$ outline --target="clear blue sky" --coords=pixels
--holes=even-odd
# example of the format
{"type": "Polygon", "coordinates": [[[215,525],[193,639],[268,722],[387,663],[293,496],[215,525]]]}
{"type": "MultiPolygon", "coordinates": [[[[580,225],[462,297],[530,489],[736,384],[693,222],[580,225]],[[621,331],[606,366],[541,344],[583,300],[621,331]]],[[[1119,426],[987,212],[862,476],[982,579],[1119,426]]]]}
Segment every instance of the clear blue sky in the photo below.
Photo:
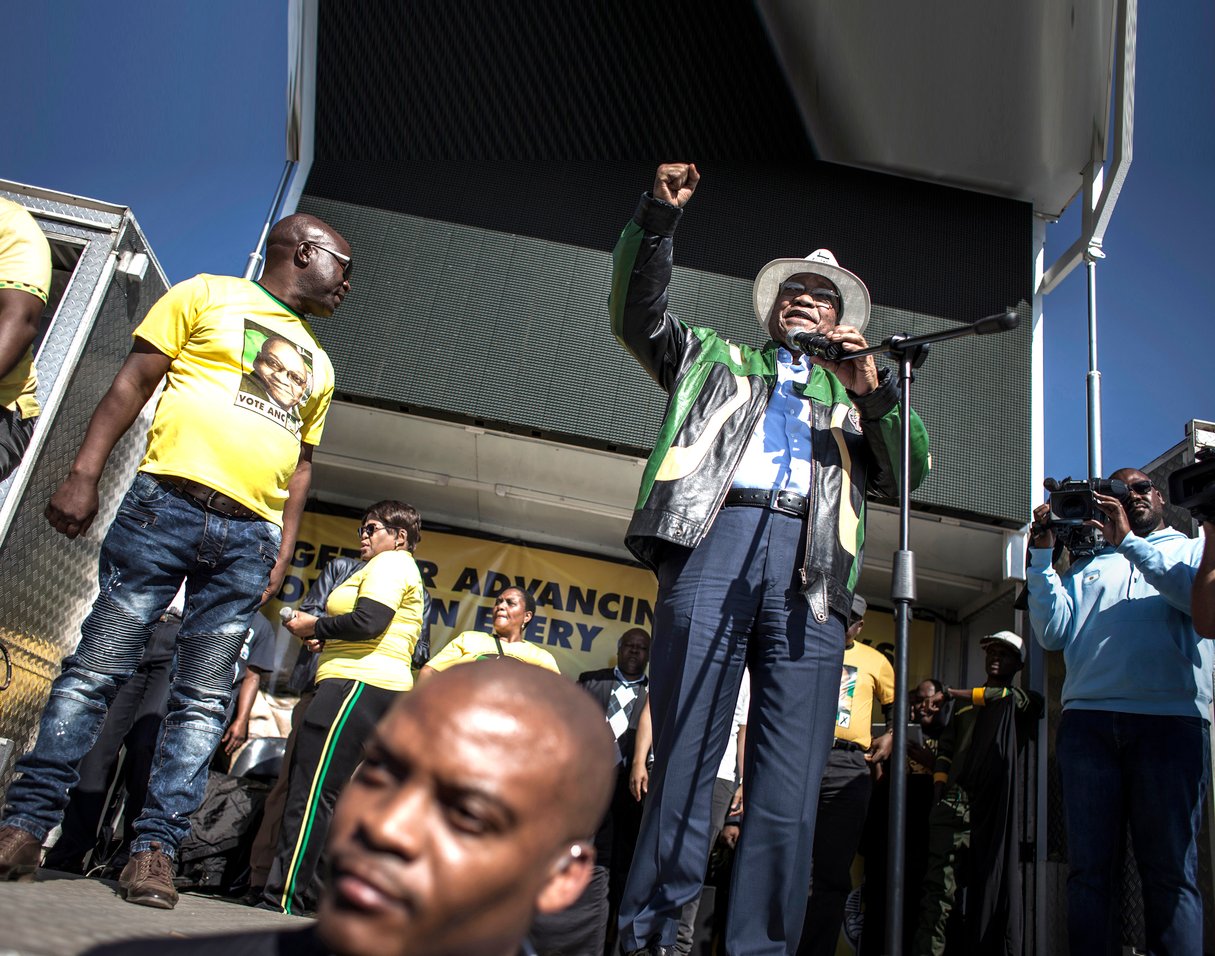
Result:
{"type": "MultiPolygon", "coordinates": [[[[6,92],[6,133],[0,145],[0,177],[132,206],[171,282],[199,272],[239,273],[257,236],[284,161],[286,3],[216,0],[203,4],[129,0],[119,5],[64,1],[14,5],[6,19],[10,39],[0,68],[6,92]]],[[[1106,237],[1107,259],[1098,267],[1099,363],[1103,374],[1104,468],[1144,464],[1180,440],[1190,418],[1215,419],[1215,339],[1206,323],[1215,299],[1215,268],[1209,263],[1211,223],[1215,222],[1215,51],[1215,5],[1208,3],[1140,4],[1134,161],[1106,237]]],[[[1086,290],[1083,269],[1076,270],[1046,301],[1047,474],[1086,474],[1085,373],[1087,369],[1086,290]]],[[[1075,212],[1048,230],[1048,263],[1079,235],[1075,212]]]]}

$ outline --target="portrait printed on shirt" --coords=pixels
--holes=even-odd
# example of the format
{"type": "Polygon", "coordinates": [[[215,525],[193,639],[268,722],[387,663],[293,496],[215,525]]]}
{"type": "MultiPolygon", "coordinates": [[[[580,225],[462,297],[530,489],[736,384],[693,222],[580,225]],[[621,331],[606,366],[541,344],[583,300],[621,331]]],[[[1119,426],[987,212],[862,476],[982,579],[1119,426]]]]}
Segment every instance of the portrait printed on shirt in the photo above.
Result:
{"type": "Polygon", "coordinates": [[[236,400],[237,405],[255,412],[278,423],[298,438],[302,425],[301,408],[311,395],[313,386],[312,357],[308,350],[246,318],[245,323],[242,363],[244,372],[236,400]]]}
{"type": "Polygon", "coordinates": [[[839,690],[839,695],[837,709],[837,726],[841,728],[847,728],[851,726],[853,700],[857,681],[858,668],[854,666],[844,665],[842,669],[839,690]]]}

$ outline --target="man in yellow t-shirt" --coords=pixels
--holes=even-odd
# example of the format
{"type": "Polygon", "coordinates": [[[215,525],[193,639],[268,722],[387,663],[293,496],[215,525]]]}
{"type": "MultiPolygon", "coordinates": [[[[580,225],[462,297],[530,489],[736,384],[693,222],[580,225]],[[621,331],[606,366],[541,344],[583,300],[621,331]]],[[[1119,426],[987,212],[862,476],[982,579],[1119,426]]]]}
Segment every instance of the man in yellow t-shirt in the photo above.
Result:
{"type": "Polygon", "coordinates": [[[893,742],[889,732],[875,741],[872,735],[873,707],[875,699],[885,708],[889,727],[890,708],[894,700],[894,670],[888,659],[879,651],[856,640],[863,627],[867,603],[858,595],[854,596],[846,639],[834,741],[819,792],[818,815],[814,841],[811,888],[798,955],[834,956],[844,916],[845,903],[852,888],[851,867],[862,836],[872,788],[871,767],[887,759],[893,742]]]}
{"type": "Polygon", "coordinates": [[[0,197],[0,482],[17,467],[29,443],[40,408],[35,398],[36,380],[33,368],[33,344],[50,289],[51,261],[49,245],[34,219],[23,207],[0,197]]]}
{"type": "Polygon", "coordinates": [[[99,596],[82,625],[79,645],[54,683],[35,748],[18,766],[22,776],[8,792],[4,826],[0,827],[0,880],[33,877],[45,835],[58,823],[77,777],[76,767],[91,745],[117,689],[135,670],[156,623],[184,579],[187,597],[169,706],[143,812],[135,822],[130,861],[119,880],[128,901],[160,908],[174,907],[173,860],[204,794],[206,764],[219,741],[232,688],[231,673],[252,614],[281,585],[310,484],[312,448],[319,443],[334,384],[332,368],[304,316],[330,317],[350,289],[351,253],[343,237],[315,216],[293,215],[278,222],[267,238],[267,264],[260,282],[202,274],[176,286],[157,302],[135,331],[133,348],[95,412],[69,475],[50,500],[46,514],[52,526],[72,539],[87,531],[98,510],[98,480],[115,445],[163,382],[143,461],[101,546],[99,596]],[[284,359],[283,347],[293,352],[283,363],[297,392],[289,410],[241,386],[267,350],[284,359]]]}

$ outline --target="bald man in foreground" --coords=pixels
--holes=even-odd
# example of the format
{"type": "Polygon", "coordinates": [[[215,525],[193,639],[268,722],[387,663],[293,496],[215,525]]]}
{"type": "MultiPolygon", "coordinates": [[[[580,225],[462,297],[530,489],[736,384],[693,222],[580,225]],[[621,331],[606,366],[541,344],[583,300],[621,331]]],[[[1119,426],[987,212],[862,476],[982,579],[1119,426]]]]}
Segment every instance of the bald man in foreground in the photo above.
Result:
{"type": "Polygon", "coordinates": [[[338,801],[329,839],[330,881],[315,924],[308,928],[180,940],[150,940],[100,947],[91,956],[215,956],[509,956],[525,956],[533,951],[523,938],[535,914],[561,910],[576,900],[589,881],[594,861],[593,835],[607,807],[615,776],[613,739],[598,705],[575,684],[545,670],[504,660],[483,660],[442,672],[398,699],[369,740],[365,758],[338,801]]]}
{"type": "Polygon", "coordinates": [[[61,821],[83,757],[90,750],[120,686],[132,676],[163,613],[184,581],[187,601],[177,645],[168,713],[162,725],[143,810],[135,823],[130,860],[119,881],[128,902],[165,909],[175,906],[174,860],[204,795],[207,764],[221,739],[232,689],[232,673],[252,615],[283,581],[310,484],[312,449],[319,444],[334,385],[333,369],[304,316],[330,317],[350,290],[351,249],[337,232],[314,216],[292,215],[278,222],[267,237],[267,266],[259,281],[203,274],[177,284],[155,303],[135,331],[131,350],[93,415],[70,472],[51,498],[45,513],[54,529],[73,539],[87,532],[99,510],[98,483],[113,449],[163,382],[143,459],[102,544],[99,566],[100,593],[81,627],[81,640],[52,686],[35,747],[16,767],[21,776],[8,791],[4,825],[0,827],[0,881],[34,879],[44,838],[61,821]],[[267,338],[291,349],[300,387],[291,413],[242,387],[242,381],[267,338]]]}

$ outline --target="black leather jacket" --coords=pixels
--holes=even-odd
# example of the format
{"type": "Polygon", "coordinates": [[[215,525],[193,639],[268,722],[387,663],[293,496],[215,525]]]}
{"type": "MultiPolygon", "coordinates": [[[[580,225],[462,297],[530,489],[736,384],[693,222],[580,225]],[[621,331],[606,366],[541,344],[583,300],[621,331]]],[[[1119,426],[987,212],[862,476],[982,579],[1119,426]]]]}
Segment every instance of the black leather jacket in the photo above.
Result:
{"type": "MultiPolygon", "coordinates": [[[[613,334],[669,395],[667,411],[643,478],[625,543],[639,560],[655,570],[668,544],[694,548],[704,539],[729,489],[750,437],[765,410],[776,381],[776,341],[759,348],[730,342],[711,329],[686,325],[667,310],[667,291],[673,264],[673,232],[683,211],[646,194],[616,245],[609,308],[613,334]]],[[[847,393],[837,378],[817,366],[801,394],[812,404],[811,423],[813,470],[809,532],[801,575],[803,593],[816,619],[823,622],[832,609],[847,618],[861,566],[867,489],[888,497],[897,494],[900,418],[898,382],[884,369],[877,388],[863,396],[847,393]]],[[[929,467],[927,432],[913,411],[911,478],[913,488],[919,484],[929,467]]]]}

